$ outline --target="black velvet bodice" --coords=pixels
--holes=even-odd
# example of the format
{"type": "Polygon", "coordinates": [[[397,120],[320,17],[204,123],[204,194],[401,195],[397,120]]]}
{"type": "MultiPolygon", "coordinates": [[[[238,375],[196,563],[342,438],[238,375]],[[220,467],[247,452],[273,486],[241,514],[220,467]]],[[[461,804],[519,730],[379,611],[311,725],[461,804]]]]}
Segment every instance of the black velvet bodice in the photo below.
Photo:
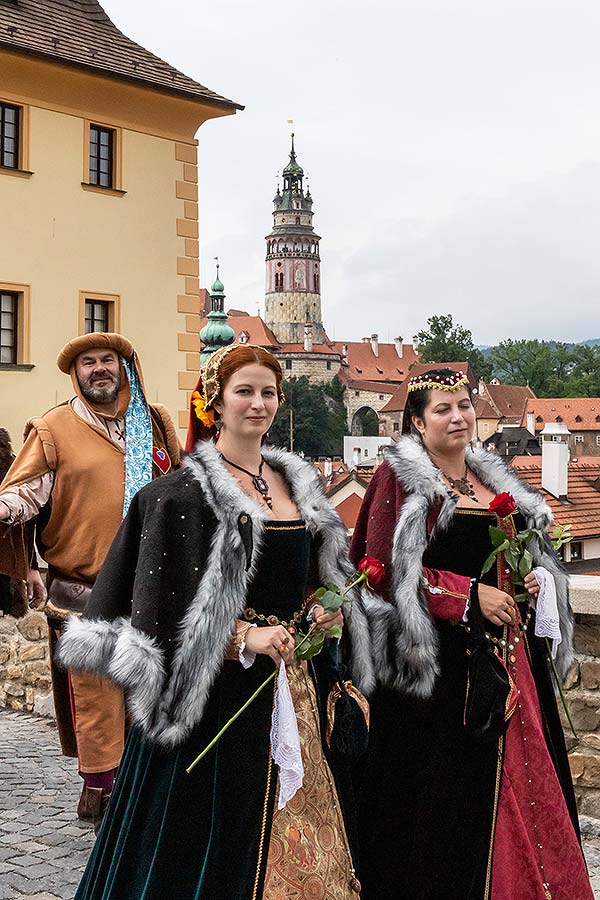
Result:
{"type": "MultiPolygon", "coordinates": [[[[436,533],[423,556],[423,566],[451,572],[472,578],[480,578],[483,565],[492,550],[492,545],[489,530],[490,525],[499,525],[496,515],[486,510],[458,508],[451,523],[447,529],[436,533]]],[[[495,565],[481,580],[496,587],[497,581],[497,570],[495,565]]],[[[526,523],[518,513],[515,517],[515,525],[520,529],[526,523]]]]}
{"type": "Polygon", "coordinates": [[[302,610],[305,599],[311,555],[311,537],[302,520],[293,521],[268,521],[265,527],[263,542],[255,576],[252,581],[247,596],[246,608],[268,616],[272,615],[280,619],[288,619],[295,612],[302,610]]]}

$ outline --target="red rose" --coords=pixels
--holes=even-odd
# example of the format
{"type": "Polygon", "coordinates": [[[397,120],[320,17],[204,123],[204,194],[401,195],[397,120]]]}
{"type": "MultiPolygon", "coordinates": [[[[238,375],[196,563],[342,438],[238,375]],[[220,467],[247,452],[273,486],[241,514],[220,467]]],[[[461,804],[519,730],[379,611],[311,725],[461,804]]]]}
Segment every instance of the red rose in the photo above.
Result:
{"type": "Polygon", "coordinates": [[[500,519],[505,518],[514,513],[517,509],[517,505],[512,495],[507,492],[502,492],[495,497],[489,504],[489,511],[497,514],[500,519]]]}
{"type": "Polygon", "coordinates": [[[370,587],[375,587],[383,580],[385,572],[383,563],[374,557],[365,556],[359,563],[357,568],[359,572],[363,573],[367,576],[367,581],[370,587]]]}

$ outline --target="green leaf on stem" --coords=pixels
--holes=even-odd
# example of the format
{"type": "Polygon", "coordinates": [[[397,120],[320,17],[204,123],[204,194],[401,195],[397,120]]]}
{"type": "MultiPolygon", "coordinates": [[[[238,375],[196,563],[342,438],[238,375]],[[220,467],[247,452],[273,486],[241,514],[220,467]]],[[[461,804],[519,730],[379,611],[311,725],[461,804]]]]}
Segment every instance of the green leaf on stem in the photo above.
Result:
{"type": "Polygon", "coordinates": [[[481,573],[482,576],[486,574],[489,570],[490,571],[496,560],[498,551],[494,550],[488,557],[484,563],[481,573]]]}
{"type": "Polygon", "coordinates": [[[328,638],[341,638],[343,629],[341,625],[334,625],[327,629],[324,635],[328,638]]]}
{"type": "Polygon", "coordinates": [[[326,591],[320,599],[319,602],[325,612],[335,612],[339,610],[343,603],[344,599],[341,594],[335,592],[327,589],[326,591]]]}
{"type": "Polygon", "coordinates": [[[519,567],[518,567],[520,575],[524,578],[532,571],[533,565],[533,557],[531,553],[526,548],[519,562],[519,567]]]}
{"type": "Polygon", "coordinates": [[[495,549],[498,549],[506,540],[506,533],[500,528],[496,526],[489,526],[489,532],[492,544],[495,549]]]}
{"type": "Polygon", "coordinates": [[[326,633],[320,630],[313,633],[305,635],[300,632],[298,636],[300,639],[296,648],[296,658],[300,660],[308,660],[319,653],[322,649],[326,633]]]}

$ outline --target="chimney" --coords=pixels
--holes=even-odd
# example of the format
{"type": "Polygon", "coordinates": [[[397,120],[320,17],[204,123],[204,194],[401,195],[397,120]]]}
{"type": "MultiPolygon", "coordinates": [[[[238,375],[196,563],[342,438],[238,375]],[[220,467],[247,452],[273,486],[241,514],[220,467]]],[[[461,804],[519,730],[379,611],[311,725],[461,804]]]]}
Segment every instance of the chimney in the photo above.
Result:
{"type": "Polygon", "coordinates": [[[348,354],[348,344],[343,344],[342,347],[342,357],[347,360],[348,354]]]}
{"type": "Polygon", "coordinates": [[[526,426],[529,433],[535,436],[535,416],[533,411],[527,410],[527,422],[526,426]]]}
{"type": "Polygon", "coordinates": [[[398,335],[394,340],[396,351],[399,358],[403,358],[403,337],[398,335]]]}
{"type": "Polygon", "coordinates": [[[570,432],[564,423],[551,422],[546,424],[542,432],[542,488],[558,499],[566,500],[568,489],[568,473],[569,451],[568,439],[570,432]]]}
{"type": "Polygon", "coordinates": [[[326,479],[331,478],[333,471],[333,462],[331,458],[327,458],[324,462],[323,472],[326,479]]]}
{"type": "Polygon", "coordinates": [[[368,337],[362,337],[362,342],[365,343],[365,344],[370,342],[370,338],[368,337]]]}
{"type": "Polygon", "coordinates": [[[349,468],[356,470],[360,464],[361,458],[361,454],[360,447],[354,447],[353,449],[351,466],[349,468]]]}
{"type": "Polygon", "coordinates": [[[304,350],[307,352],[312,352],[313,346],[313,335],[312,331],[313,327],[311,322],[306,322],[304,328],[304,350]]]}
{"type": "Polygon", "coordinates": [[[482,376],[479,380],[478,385],[478,395],[483,398],[485,391],[485,382],[482,376]]]}
{"type": "Polygon", "coordinates": [[[375,357],[378,357],[379,353],[378,342],[378,334],[371,334],[370,341],[372,350],[375,357]]]}

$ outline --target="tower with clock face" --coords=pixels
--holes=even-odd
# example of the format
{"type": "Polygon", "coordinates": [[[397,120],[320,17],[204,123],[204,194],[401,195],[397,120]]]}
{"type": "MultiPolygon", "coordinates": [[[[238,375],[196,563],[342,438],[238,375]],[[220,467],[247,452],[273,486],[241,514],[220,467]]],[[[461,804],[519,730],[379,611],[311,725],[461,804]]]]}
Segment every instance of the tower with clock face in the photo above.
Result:
{"type": "Polygon", "coordinates": [[[308,188],[305,192],[303,185],[304,171],[297,161],[292,133],[290,159],[283,172],[283,189],[278,188],[274,200],[272,232],[267,236],[265,311],[265,321],[281,343],[304,343],[306,324],[311,322],[312,340],[317,344],[322,344],[325,339],[321,310],[319,237],[313,230],[313,201],[308,188]]]}

